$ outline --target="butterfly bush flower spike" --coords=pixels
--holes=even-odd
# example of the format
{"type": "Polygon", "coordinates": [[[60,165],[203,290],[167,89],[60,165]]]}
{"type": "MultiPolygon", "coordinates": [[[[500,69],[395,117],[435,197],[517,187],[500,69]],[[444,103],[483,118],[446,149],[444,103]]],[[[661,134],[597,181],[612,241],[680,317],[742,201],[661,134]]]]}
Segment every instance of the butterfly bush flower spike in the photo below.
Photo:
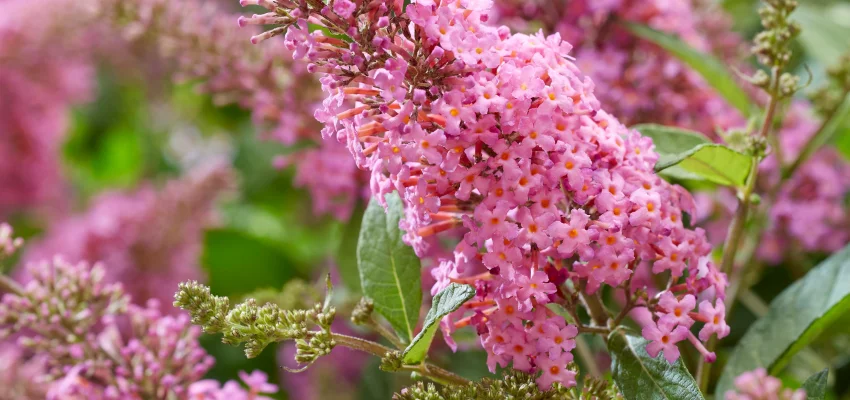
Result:
{"type": "MultiPolygon", "coordinates": [[[[315,116],[324,124],[323,136],[344,143],[361,169],[369,170],[372,194],[378,199],[395,190],[404,198],[406,213],[400,224],[406,240],[421,258],[440,245],[439,237],[458,238],[453,254],[445,254],[433,268],[434,294],[452,282],[472,283],[478,289],[474,308],[453,314],[442,325],[446,331],[473,324],[488,355],[491,369],[498,365],[540,374],[539,385],[575,385],[574,375],[566,373],[576,324],[568,324],[545,306],[550,303],[566,304],[574,295],[592,299],[603,284],[624,289],[631,297],[638,288],[627,289],[636,270],[648,269],[669,277],[669,291],[681,316],[646,331],[649,338],[663,344],[669,361],[679,358],[674,343],[684,340],[689,314],[695,314],[695,298],[705,292],[711,299],[724,297],[725,280],[708,259],[710,248],[702,231],[684,227],[681,216],[693,203],[688,193],[660,179],[652,170],[658,158],[650,140],[628,129],[599,106],[593,81],[582,74],[569,54],[572,46],[558,36],[513,34],[506,28],[487,25],[490,2],[473,0],[453,2],[417,1],[402,8],[401,2],[356,1],[351,15],[309,1],[281,0],[264,5],[270,12],[251,19],[276,18],[278,26],[255,37],[256,41],[283,34],[285,45],[310,62],[308,70],[320,74],[326,98],[315,116]],[[549,349],[540,328],[564,330],[562,353],[549,349]],[[305,30],[308,22],[322,24],[343,39],[305,30]],[[569,279],[578,293],[568,293],[563,281],[569,279]]],[[[675,311],[646,298],[641,305],[650,308],[656,320],[675,311]]]]}
{"type": "Polygon", "coordinates": [[[782,382],[777,378],[768,375],[765,369],[761,368],[753,371],[746,372],[735,378],[734,384],[736,389],[725,393],[725,400],[804,400],[807,398],[804,389],[799,389],[795,390],[788,388],[783,388],[782,382]]]}

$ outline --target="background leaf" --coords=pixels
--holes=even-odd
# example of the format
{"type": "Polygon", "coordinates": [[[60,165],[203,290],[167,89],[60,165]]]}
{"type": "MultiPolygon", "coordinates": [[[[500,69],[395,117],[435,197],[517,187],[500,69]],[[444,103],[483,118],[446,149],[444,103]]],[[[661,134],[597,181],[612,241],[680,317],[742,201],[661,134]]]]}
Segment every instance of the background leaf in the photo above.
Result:
{"type": "Polygon", "coordinates": [[[609,336],[608,347],[612,357],[611,374],[618,388],[626,399],[631,400],[684,399],[693,400],[704,399],[694,379],[688,371],[681,359],[671,366],[661,354],[656,358],[651,357],[645,352],[645,347],[648,341],[641,337],[621,331],[616,331],[609,336]]]}
{"type": "Polygon", "coordinates": [[[272,244],[262,239],[234,229],[218,229],[207,231],[204,238],[204,250],[201,261],[208,272],[210,289],[219,296],[236,296],[248,293],[260,288],[271,288],[279,290],[289,279],[300,275],[288,255],[272,244]]]}
{"type": "Polygon", "coordinates": [[[343,232],[339,248],[336,254],[336,262],[339,272],[341,278],[346,287],[356,293],[362,292],[357,262],[357,253],[358,239],[364,212],[362,206],[358,206],[354,211],[343,232]]]}
{"type": "Polygon", "coordinates": [[[780,370],[794,354],[807,345],[821,332],[850,309],[850,246],[847,246],[812,270],[802,279],[797,281],[786,289],[771,303],[767,314],[752,325],[732,353],[718,384],[717,393],[724,393],[732,387],[734,378],[743,372],[762,367],[772,374],[780,370]]]}
{"type": "Polygon", "coordinates": [[[441,319],[450,313],[456,310],[475,295],[475,290],[472,286],[454,283],[452,283],[434,296],[432,307],[426,316],[422,329],[411,342],[409,346],[405,349],[403,361],[407,364],[418,364],[423,361],[425,357],[436,332],[439,323],[441,319]]]}
{"type": "Polygon", "coordinates": [[[828,377],[829,369],[825,369],[808,378],[803,384],[802,387],[806,392],[806,396],[807,400],[822,400],[825,398],[826,388],[828,377]]]}
{"type": "Polygon", "coordinates": [[[733,106],[741,112],[746,117],[752,115],[755,108],[746,92],[742,89],[725,65],[710,54],[706,54],[691,47],[676,37],[641,24],[631,23],[625,23],[626,27],[634,34],[661,47],[699,73],[706,81],[710,85],[733,106]]]}
{"type": "Polygon", "coordinates": [[[850,48],[850,24],[846,23],[847,14],[844,14],[844,25],[840,24],[841,13],[847,13],[850,8],[847,4],[821,5],[816,5],[809,2],[800,2],[799,6],[792,15],[792,19],[798,22],[802,28],[799,39],[808,54],[823,65],[828,66],[836,64],[841,56],[850,48]]]}
{"type": "Polygon", "coordinates": [[[702,144],[691,150],[674,156],[667,157],[664,163],[659,161],[654,169],[659,172],[675,166],[696,177],[716,183],[729,186],[739,187],[745,185],[752,163],[752,158],[744,154],[719,144],[702,144]]]}
{"type": "Polygon", "coordinates": [[[363,294],[374,301],[374,310],[385,317],[404,341],[408,342],[413,339],[414,329],[417,324],[422,298],[420,261],[411,247],[407,246],[402,239],[403,233],[398,226],[404,212],[401,199],[395,192],[386,196],[388,207],[387,211],[373,198],[364,214],[357,249],[357,258],[363,294]]]}

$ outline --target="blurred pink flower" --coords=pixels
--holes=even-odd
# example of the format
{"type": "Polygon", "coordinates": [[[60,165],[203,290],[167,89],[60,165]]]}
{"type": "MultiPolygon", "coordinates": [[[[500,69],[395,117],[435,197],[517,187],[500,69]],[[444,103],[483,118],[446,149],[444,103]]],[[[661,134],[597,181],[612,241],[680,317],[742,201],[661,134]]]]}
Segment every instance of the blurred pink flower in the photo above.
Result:
{"type": "Polygon", "coordinates": [[[218,165],[193,171],[184,178],[167,183],[159,192],[148,186],[130,193],[108,193],[101,195],[85,213],[68,217],[55,223],[43,238],[34,242],[31,248],[27,249],[24,259],[28,262],[50,259],[54,255],[60,255],[68,261],[94,260],[107,264],[107,282],[122,282],[135,303],[142,304],[149,299],[157,299],[163,304],[171,304],[178,283],[192,279],[199,279],[202,273],[199,263],[203,230],[211,221],[215,200],[221,192],[229,187],[231,180],[229,168],[218,165]]]}

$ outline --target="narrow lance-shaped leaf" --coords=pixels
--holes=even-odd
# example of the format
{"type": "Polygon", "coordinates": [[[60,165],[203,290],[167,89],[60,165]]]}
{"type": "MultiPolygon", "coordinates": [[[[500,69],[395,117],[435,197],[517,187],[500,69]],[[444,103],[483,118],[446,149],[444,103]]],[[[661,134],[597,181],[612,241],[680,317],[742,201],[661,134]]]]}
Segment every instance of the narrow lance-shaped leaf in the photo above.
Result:
{"type": "Polygon", "coordinates": [[[423,361],[434,337],[440,321],[443,317],[456,310],[475,295],[475,290],[472,286],[452,283],[434,296],[432,307],[426,316],[422,330],[416,336],[405,350],[403,354],[403,360],[405,364],[417,364],[423,361]]]}
{"type": "Polygon", "coordinates": [[[402,240],[403,232],[398,226],[404,212],[401,199],[395,192],[386,196],[388,207],[386,211],[375,199],[371,201],[364,215],[357,247],[357,257],[363,294],[374,302],[374,310],[385,317],[405,342],[412,340],[417,322],[422,299],[420,261],[411,247],[407,246],[402,240]]]}
{"type": "Polygon", "coordinates": [[[361,285],[357,261],[357,249],[359,234],[364,212],[363,206],[357,206],[343,232],[342,240],[336,254],[336,264],[338,268],[340,276],[347,289],[357,293],[361,293],[361,285]]]}
{"type": "Polygon", "coordinates": [[[818,335],[838,318],[850,310],[850,246],[849,245],[810,271],[807,275],[790,286],[774,299],[765,315],[751,326],[732,353],[718,384],[718,393],[723,393],[731,388],[735,377],[744,372],[759,368],[766,368],[770,374],[774,374],[783,368],[794,354],[811,343],[818,335]]]}
{"type": "Polygon", "coordinates": [[[608,347],[612,357],[611,372],[615,383],[626,400],[648,400],[665,399],[676,400],[680,399],[699,400],[704,399],[696,382],[683,363],[681,359],[672,365],[661,355],[656,358],[649,357],[645,349],[648,341],[637,335],[619,330],[614,332],[609,336],[608,347]]]}
{"type": "Polygon", "coordinates": [[[749,175],[752,164],[752,157],[718,144],[702,144],[690,150],[673,156],[666,157],[665,161],[656,163],[655,171],[659,172],[675,166],[679,169],[695,176],[718,184],[736,187],[744,186],[749,175]]]}
{"type": "Polygon", "coordinates": [[[829,369],[827,368],[811,376],[803,383],[802,387],[806,392],[806,396],[807,400],[824,400],[825,396],[829,369]]]}
{"type": "Polygon", "coordinates": [[[745,116],[751,116],[755,108],[746,92],[740,87],[730,72],[721,61],[710,55],[694,49],[676,37],[640,24],[632,23],[625,23],[626,27],[634,34],[661,47],[699,73],[706,81],[710,85],[733,106],[745,116]]]}

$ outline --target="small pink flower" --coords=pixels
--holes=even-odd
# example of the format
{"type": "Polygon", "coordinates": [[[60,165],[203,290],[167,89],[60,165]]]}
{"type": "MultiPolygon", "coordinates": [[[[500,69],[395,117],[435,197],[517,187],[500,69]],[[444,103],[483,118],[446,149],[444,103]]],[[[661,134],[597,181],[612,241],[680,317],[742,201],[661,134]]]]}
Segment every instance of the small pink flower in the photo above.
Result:
{"type": "Polygon", "coordinates": [[[356,6],[352,1],[346,0],[334,0],[333,8],[334,12],[344,18],[349,18],[355,12],[356,6]]]}
{"type": "Polygon", "coordinates": [[[712,333],[716,333],[719,339],[726,336],[730,333],[730,329],[725,320],[725,305],[723,301],[718,299],[714,308],[709,301],[702,301],[699,306],[699,314],[704,317],[707,321],[699,333],[699,340],[706,341],[710,338],[712,333]]]}
{"type": "Polygon", "coordinates": [[[678,324],[689,328],[695,321],[687,314],[696,307],[696,300],[694,296],[690,294],[685,295],[680,301],[670,291],[666,291],[660,297],[658,305],[666,310],[667,313],[660,318],[664,323],[674,325],[678,324]]]}
{"type": "Polygon", "coordinates": [[[676,343],[686,339],[688,334],[688,329],[682,326],[675,326],[659,321],[659,324],[652,324],[644,327],[642,331],[643,337],[651,341],[646,347],[647,353],[654,358],[658,356],[659,352],[663,351],[665,359],[671,364],[678,360],[680,353],[676,343]]]}
{"type": "Polygon", "coordinates": [[[545,304],[548,300],[548,295],[556,292],[557,290],[554,284],[548,282],[548,277],[544,271],[533,269],[530,276],[523,274],[517,274],[516,283],[518,287],[516,295],[520,303],[521,308],[528,311],[533,307],[532,299],[545,304]]]}
{"type": "Polygon", "coordinates": [[[570,353],[566,352],[559,357],[553,359],[544,357],[536,359],[537,367],[541,370],[542,374],[537,379],[538,385],[543,389],[549,389],[555,383],[559,383],[565,387],[573,387],[576,383],[576,372],[570,370],[566,367],[572,358],[570,353]]]}
{"type": "Polygon", "coordinates": [[[557,248],[560,254],[564,256],[570,256],[590,243],[590,235],[586,228],[590,217],[581,209],[573,209],[570,214],[570,219],[566,224],[559,221],[554,222],[549,226],[548,230],[551,236],[561,242],[557,248]]]}
{"type": "Polygon", "coordinates": [[[574,339],[578,333],[577,328],[573,325],[568,325],[561,327],[553,323],[543,325],[543,330],[545,334],[538,339],[539,346],[548,350],[549,358],[553,360],[560,358],[562,353],[565,353],[565,357],[569,363],[573,358],[571,351],[575,348],[576,344],[574,339]]]}

